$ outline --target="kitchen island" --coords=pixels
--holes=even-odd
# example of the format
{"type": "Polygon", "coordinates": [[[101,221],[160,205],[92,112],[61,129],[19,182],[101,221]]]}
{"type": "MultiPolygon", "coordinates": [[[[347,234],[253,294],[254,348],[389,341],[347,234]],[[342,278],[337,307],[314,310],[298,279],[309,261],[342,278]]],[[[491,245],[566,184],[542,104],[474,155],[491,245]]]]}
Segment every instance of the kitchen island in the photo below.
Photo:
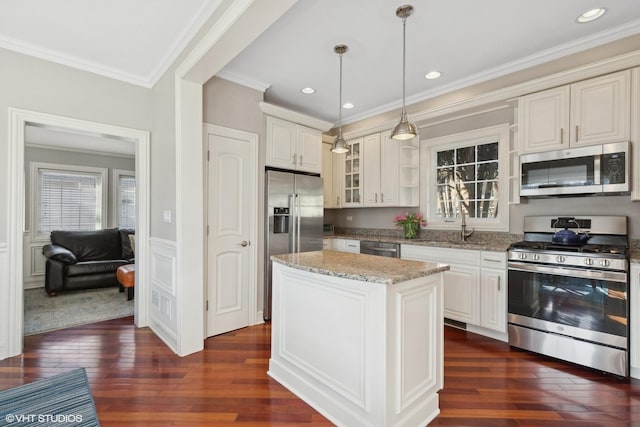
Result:
{"type": "Polygon", "coordinates": [[[272,344],[268,374],[339,426],[424,426],[439,414],[438,392],[443,386],[443,324],[442,301],[443,272],[449,269],[448,265],[326,250],[273,256],[272,344]]]}

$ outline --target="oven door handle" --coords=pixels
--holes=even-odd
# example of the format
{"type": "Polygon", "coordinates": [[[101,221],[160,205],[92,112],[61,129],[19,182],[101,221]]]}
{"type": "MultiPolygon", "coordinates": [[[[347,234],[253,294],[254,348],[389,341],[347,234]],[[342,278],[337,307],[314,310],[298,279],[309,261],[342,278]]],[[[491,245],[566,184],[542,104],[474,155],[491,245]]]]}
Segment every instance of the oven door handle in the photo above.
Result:
{"type": "Polygon", "coordinates": [[[605,280],[626,283],[627,281],[627,275],[625,272],[605,271],[551,266],[513,262],[508,262],[508,271],[517,271],[537,273],[544,273],[554,275],[576,277],[599,280],[605,280]]]}

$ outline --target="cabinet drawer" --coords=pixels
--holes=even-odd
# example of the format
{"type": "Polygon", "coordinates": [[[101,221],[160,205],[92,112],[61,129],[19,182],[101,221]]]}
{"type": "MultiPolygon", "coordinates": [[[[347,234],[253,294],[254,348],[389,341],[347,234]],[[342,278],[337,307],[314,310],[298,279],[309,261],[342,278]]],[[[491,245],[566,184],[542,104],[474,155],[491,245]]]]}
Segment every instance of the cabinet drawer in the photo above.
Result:
{"type": "Polygon", "coordinates": [[[481,266],[484,268],[488,268],[505,269],[507,264],[507,253],[505,252],[481,251],[481,266]]]}

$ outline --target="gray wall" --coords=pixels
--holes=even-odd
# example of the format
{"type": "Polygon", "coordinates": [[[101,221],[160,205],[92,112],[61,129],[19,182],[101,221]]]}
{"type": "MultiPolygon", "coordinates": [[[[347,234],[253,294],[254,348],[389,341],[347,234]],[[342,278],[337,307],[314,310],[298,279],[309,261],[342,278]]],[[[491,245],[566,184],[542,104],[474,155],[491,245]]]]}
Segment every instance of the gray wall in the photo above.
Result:
{"type": "MultiPolygon", "coordinates": [[[[258,154],[260,171],[264,171],[265,145],[265,135],[264,116],[259,106],[259,102],[263,100],[264,95],[262,92],[245,87],[217,77],[213,77],[203,86],[203,119],[206,123],[253,133],[259,136],[258,142],[259,146],[258,154]]],[[[259,209],[258,243],[258,271],[262,272],[264,268],[264,230],[262,208],[264,201],[264,173],[259,173],[258,193],[256,196],[259,209]]],[[[257,274],[258,281],[257,310],[262,309],[263,293],[263,274],[257,274]]]]}
{"type": "MultiPolygon", "coordinates": [[[[0,48],[0,112],[0,185],[0,224],[7,224],[8,205],[13,202],[7,198],[8,190],[8,147],[7,108],[14,107],[68,117],[145,130],[151,129],[151,94],[150,90],[43,60],[27,56],[0,48]]],[[[7,227],[0,227],[0,243],[7,241],[7,227]]]]}
{"type": "Polygon", "coordinates": [[[111,218],[112,208],[114,202],[111,186],[112,173],[114,169],[135,171],[135,158],[131,157],[113,156],[75,152],[71,151],[31,147],[25,147],[25,224],[27,228],[31,227],[30,221],[31,209],[30,203],[31,199],[31,185],[30,162],[38,162],[68,165],[85,166],[105,168],[109,169],[108,182],[108,196],[107,217],[104,226],[111,226],[113,218],[111,218]]]}

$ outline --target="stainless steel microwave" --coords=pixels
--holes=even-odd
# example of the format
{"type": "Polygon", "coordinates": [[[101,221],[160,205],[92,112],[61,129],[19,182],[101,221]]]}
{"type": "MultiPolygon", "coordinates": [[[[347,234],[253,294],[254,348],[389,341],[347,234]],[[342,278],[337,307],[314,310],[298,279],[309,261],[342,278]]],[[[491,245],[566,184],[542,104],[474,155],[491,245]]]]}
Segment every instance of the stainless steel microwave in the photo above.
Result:
{"type": "Polygon", "coordinates": [[[520,155],[520,161],[521,173],[520,196],[533,197],[571,195],[618,194],[630,192],[630,142],[620,142],[537,153],[520,155]]]}

